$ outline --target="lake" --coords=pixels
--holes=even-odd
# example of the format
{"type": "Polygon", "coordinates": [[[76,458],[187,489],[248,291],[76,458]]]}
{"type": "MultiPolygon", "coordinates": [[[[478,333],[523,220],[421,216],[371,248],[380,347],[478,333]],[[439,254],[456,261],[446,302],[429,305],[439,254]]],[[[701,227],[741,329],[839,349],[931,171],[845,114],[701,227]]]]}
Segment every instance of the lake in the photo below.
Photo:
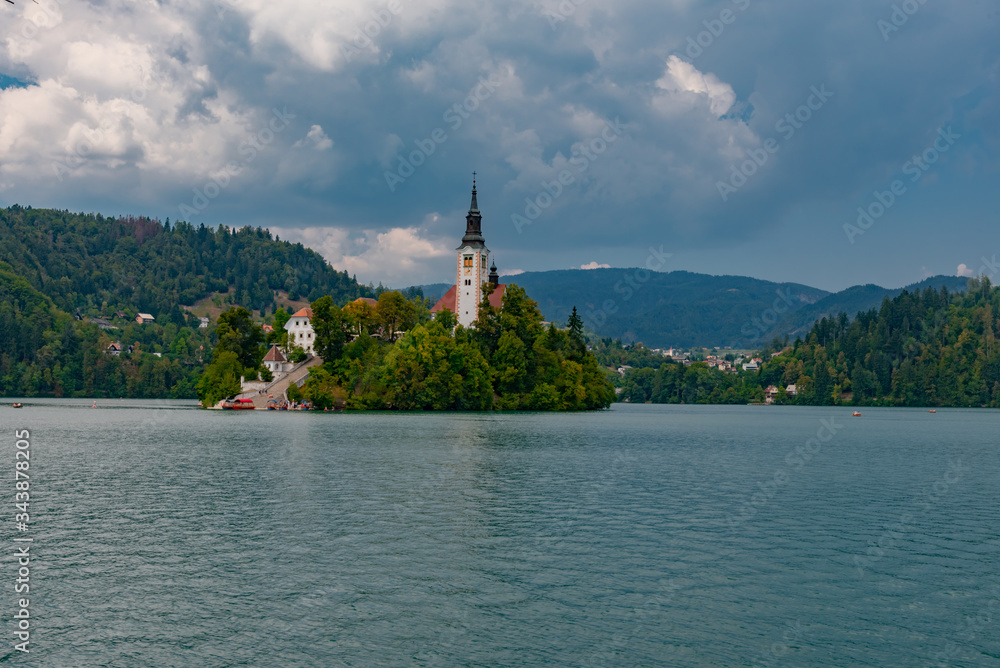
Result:
{"type": "MultiPolygon", "coordinates": [[[[0,407],[8,504],[14,505],[15,428],[30,430],[30,527],[22,533],[7,521],[8,546],[15,537],[31,536],[31,654],[7,646],[2,655],[13,663],[42,666],[709,666],[1000,666],[1000,410],[864,409],[861,418],[842,408],[616,405],[609,411],[580,414],[319,414],[199,411],[186,402],[92,400],[29,400],[18,410],[0,407]]],[[[4,560],[4,606],[8,640],[14,637],[16,559],[4,560]]]]}

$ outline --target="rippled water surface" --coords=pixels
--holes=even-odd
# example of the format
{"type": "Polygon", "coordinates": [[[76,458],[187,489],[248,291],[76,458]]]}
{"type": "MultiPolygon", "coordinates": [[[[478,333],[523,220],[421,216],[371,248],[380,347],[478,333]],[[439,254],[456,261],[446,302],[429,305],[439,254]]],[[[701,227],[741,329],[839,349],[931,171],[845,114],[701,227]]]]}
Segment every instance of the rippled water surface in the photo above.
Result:
{"type": "MultiPolygon", "coordinates": [[[[12,652],[13,584],[2,586],[8,644],[0,657],[8,663],[43,666],[856,666],[1000,666],[1000,411],[868,409],[857,419],[841,408],[615,406],[611,411],[583,414],[306,414],[197,411],[183,402],[53,401],[32,401],[20,411],[0,407],[9,514],[13,515],[14,428],[31,430],[32,654],[12,652]]],[[[13,583],[16,567],[8,557],[2,581],[13,583]]],[[[6,521],[8,546],[17,533],[6,521]]]]}

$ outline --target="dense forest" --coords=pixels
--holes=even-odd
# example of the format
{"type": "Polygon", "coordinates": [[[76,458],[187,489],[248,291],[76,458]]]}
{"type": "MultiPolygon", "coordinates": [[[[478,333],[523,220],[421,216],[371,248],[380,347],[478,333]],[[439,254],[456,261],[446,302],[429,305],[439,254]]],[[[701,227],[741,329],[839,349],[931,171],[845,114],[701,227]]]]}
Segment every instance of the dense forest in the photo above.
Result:
{"type": "Polygon", "coordinates": [[[181,308],[217,292],[233,291],[232,303],[251,309],[275,311],[274,292],[286,290],[291,300],[305,299],[311,301],[328,294],[340,303],[361,296],[372,296],[371,290],[343,272],[333,269],[319,254],[298,244],[276,241],[266,229],[246,227],[233,229],[223,226],[212,228],[133,217],[107,218],[97,214],[78,214],[62,211],[15,206],[0,210],[0,257],[37,290],[50,297],[61,310],[96,315],[131,309],[160,315],[181,313],[181,308]]]}
{"type": "MultiPolygon", "coordinates": [[[[357,301],[339,309],[328,295],[312,303],[315,351],[324,364],[313,368],[303,388],[289,387],[289,399],[306,401],[315,408],[423,410],[583,410],[608,407],[616,395],[603,370],[586,348],[582,320],[574,311],[566,330],[544,325],[536,303],[519,286],[508,283],[498,310],[487,301],[493,286],[487,286],[475,328],[458,327],[455,315],[445,310],[432,321],[424,299],[406,299],[400,292],[383,292],[374,307],[357,301]]],[[[273,334],[267,342],[245,309],[235,308],[220,316],[219,339],[212,361],[197,388],[205,406],[239,391],[238,377],[262,375],[261,360],[270,343],[282,344],[281,334],[273,334]]]]}
{"type": "Polygon", "coordinates": [[[767,386],[777,387],[776,402],[815,405],[838,404],[900,406],[1000,407],[1000,291],[985,278],[971,279],[964,294],[950,293],[947,288],[907,292],[883,301],[881,307],[860,313],[852,321],[845,313],[818,321],[804,339],[797,339],[792,346],[773,345],[774,350],[765,350],[766,359],[759,372],[726,373],[698,364],[688,366],[672,363],[628,370],[623,381],[622,400],[658,403],[735,403],[763,401],[767,386]],[[798,394],[790,397],[784,390],[794,384],[798,394]]]}
{"type": "Polygon", "coordinates": [[[199,321],[185,308],[216,293],[228,293],[227,300],[262,312],[275,310],[275,291],[285,291],[291,301],[333,294],[340,302],[378,292],[333,269],[313,250],[273,239],[267,230],[198,227],[133,217],[117,218],[15,206],[0,210],[0,394],[7,396],[167,397],[192,398],[216,336],[212,328],[199,328],[199,321]],[[155,322],[140,325],[133,320],[138,311],[154,314],[155,322]],[[122,344],[118,355],[108,351],[112,343],[122,344]]]}
{"type": "Polygon", "coordinates": [[[56,307],[50,298],[32,287],[24,277],[14,272],[8,263],[0,262],[0,394],[5,396],[166,397],[181,398],[194,396],[194,385],[201,368],[202,349],[210,341],[206,330],[171,323],[141,325],[119,319],[120,328],[104,331],[94,324],[78,320],[56,307]],[[107,353],[114,337],[127,342],[132,351],[117,355],[107,353]],[[170,342],[166,354],[155,355],[166,341],[170,342]]]}

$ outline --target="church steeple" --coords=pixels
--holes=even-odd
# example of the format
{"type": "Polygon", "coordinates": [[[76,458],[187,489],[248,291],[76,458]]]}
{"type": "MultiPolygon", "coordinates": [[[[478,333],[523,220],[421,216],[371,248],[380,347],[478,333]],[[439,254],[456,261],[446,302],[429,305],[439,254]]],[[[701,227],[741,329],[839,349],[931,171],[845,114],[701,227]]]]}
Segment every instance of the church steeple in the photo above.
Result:
{"type": "Polygon", "coordinates": [[[482,234],[481,223],[482,217],[478,207],[475,174],[473,171],[474,176],[470,209],[466,217],[467,223],[467,228],[462,240],[462,246],[470,246],[474,248],[481,248],[485,246],[485,240],[482,234]]]}
{"type": "Polygon", "coordinates": [[[499,285],[499,278],[497,268],[494,260],[491,264],[490,271],[488,278],[488,282],[494,285],[499,285]]]}

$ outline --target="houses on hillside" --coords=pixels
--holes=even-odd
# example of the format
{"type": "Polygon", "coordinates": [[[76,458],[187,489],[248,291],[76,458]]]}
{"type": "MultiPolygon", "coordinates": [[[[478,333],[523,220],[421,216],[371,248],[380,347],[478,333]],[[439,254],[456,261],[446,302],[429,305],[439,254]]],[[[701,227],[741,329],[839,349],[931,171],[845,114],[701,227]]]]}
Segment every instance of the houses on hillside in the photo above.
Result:
{"type": "MultiPolygon", "coordinates": [[[[774,403],[777,399],[781,398],[782,390],[774,385],[770,385],[765,390],[765,401],[768,405],[774,403]]],[[[785,397],[797,396],[797,387],[793,384],[789,384],[784,390],[785,397]]]]}

